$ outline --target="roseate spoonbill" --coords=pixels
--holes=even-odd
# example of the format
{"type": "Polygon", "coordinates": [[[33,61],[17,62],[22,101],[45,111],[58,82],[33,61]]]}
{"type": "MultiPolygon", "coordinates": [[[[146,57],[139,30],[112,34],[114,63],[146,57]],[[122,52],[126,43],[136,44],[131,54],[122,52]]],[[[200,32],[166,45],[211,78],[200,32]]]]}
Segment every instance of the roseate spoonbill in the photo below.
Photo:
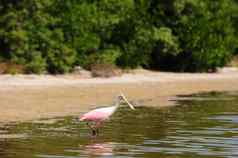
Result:
{"type": "Polygon", "coordinates": [[[129,102],[123,94],[121,92],[121,94],[117,96],[115,101],[114,105],[110,107],[106,107],[97,109],[90,111],[89,112],[82,115],[79,119],[80,121],[84,121],[88,123],[87,124],[92,131],[92,135],[97,135],[99,133],[99,129],[102,125],[103,122],[109,119],[111,115],[115,112],[121,103],[123,101],[124,101],[128,104],[130,108],[134,110],[135,109],[133,105],[129,103],[129,102]],[[94,123],[94,125],[90,125],[89,121],[94,123]]]}

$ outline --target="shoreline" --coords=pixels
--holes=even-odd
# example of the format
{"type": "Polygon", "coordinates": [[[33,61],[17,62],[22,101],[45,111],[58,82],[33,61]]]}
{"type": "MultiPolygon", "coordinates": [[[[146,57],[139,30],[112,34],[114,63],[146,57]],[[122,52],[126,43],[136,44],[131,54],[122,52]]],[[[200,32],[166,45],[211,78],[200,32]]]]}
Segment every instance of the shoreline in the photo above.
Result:
{"type": "Polygon", "coordinates": [[[142,83],[149,82],[147,83],[156,82],[164,82],[189,81],[195,81],[204,80],[208,81],[215,80],[238,79],[238,70],[234,72],[222,73],[182,73],[164,72],[160,72],[146,71],[142,70],[142,71],[131,73],[126,73],[121,76],[117,77],[104,78],[96,77],[97,78],[89,77],[85,77],[81,75],[74,74],[58,75],[26,75],[22,74],[16,75],[0,75],[0,87],[23,86],[64,86],[80,84],[80,85],[97,84],[117,84],[138,83],[142,83]]]}
{"type": "Polygon", "coordinates": [[[0,109],[1,113],[0,118],[1,123],[19,122],[47,118],[61,117],[71,115],[76,116],[100,105],[110,105],[113,101],[114,97],[120,92],[122,92],[137,106],[144,106],[165,107],[174,104],[173,99],[176,95],[186,95],[196,93],[214,91],[238,91],[238,72],[220,73],[192,73],[169,73],[165,72],[137,71],[137,72],[124,75],[120,77],[106,78],[84,78],[79,75],[60,75],[56,76],[44,75],[0,75],[0,96],[1,104],[0,109]]]}

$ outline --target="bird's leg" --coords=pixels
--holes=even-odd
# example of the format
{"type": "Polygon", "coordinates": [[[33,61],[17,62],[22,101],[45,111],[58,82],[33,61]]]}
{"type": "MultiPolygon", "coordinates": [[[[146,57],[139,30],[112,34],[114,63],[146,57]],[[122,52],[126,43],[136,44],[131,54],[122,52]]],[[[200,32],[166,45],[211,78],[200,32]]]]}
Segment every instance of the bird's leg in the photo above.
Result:
{"type": "Polygon", "coordinates": [[[99,135],[99,129],[102,125],[102,122],[96,122],[95,127],[97,135],[99,135]]]}
{"type": "Polygon", "coordinates": [[[92,130],[92,136],[96,136],[97,135],[97,131],[96,130],[92,130]]]}
{"type": "Polygon", "coordinates": [[[96,131],[94,127],[93,127],[87,122],[88,127],[91,129],[93,137],[94,136],[95,136],[97,132],[96,131]]]}
{"type": "Polygon", "coordinates": [[[99,134],[99,129],[97,127],[96,132],[98,136],[99,134]]]}
{"type": "Polygon", "coordinates": [[[89,123],[88,121],[87,123],[86,123],[88,127],[92,130],[92,128],[89,123]]]}

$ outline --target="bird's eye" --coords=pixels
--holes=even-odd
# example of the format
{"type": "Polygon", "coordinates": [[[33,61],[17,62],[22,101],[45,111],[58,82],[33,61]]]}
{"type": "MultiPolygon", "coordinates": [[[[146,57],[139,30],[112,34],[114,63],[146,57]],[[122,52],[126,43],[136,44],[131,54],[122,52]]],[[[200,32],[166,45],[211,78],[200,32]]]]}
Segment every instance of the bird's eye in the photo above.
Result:
{"type": "Polygon", "coordinates": [[[117,97],[121,100],[124,98],[121,96],[117,97]]]}

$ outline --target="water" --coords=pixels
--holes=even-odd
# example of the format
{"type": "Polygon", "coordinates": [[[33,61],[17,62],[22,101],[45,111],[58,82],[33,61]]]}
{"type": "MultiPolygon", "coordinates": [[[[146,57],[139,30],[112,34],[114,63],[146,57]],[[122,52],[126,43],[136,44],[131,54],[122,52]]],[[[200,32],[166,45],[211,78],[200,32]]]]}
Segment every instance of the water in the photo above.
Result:
{"type": "Polygon", "coordinates": [[[57,118],[49,120],[39,120],[29,123],[11,124],[0,128],[0,158],[67,158],[90,157],[118,157],[122,158],[135,157],[162,158],[213,158],[222,157],[233,158],[238,157],[238,93],[214,93],[200,94],[189,96],[179,96],[177,99],[178,106],[173,107],[161,108],[138,107],[134,112],[125,107],[118,110],[109,122],[107,122],[98,137],[92,137],[88,128],[84,123],[78,123],[73,117],[57,118]]]}

